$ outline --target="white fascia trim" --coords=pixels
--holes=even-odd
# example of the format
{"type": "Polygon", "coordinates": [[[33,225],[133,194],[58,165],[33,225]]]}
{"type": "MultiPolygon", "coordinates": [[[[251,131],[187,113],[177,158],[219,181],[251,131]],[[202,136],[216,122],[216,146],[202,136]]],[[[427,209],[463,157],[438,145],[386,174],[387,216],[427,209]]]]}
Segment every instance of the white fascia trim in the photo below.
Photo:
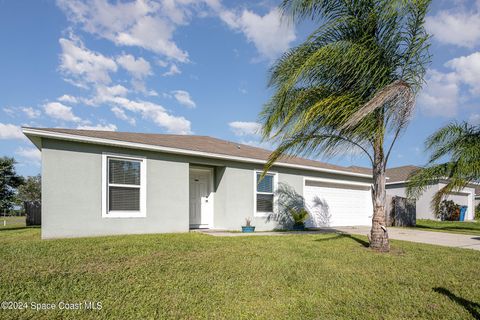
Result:
{"type": "Polygon", "coordinates": [[[371,187],[372,185],[368,183],[357,182],[345,180],[332,179],[322,178],[310,177],[306,176],[308,177],[303,177],[304,187],[307,181],[321,182],[333,184],[349,186],[371,187]]]}
{"type": "MultiPolygon", "coordinates": [[[[22,132],[27,136],[32,136],[57,139],[107,145],[155,151],[159,151],[167,153],[196,156],[210,158],[243,162],[261,164],[265,164],[266,161],[258,159],[244,157],[232,156],[221,154],[190,150],[159,146],[154,146],[146,144],[129,142],[116,140],[81,136],[77,135],[53,132],[46,131],[27,128],[22,128],[22,132]]],[[[278,162],[276,162],[275,166],[306,170],[351,176],[368,178],[372,178],[372,175],[338,170],[301,165],[278,162]]]]}

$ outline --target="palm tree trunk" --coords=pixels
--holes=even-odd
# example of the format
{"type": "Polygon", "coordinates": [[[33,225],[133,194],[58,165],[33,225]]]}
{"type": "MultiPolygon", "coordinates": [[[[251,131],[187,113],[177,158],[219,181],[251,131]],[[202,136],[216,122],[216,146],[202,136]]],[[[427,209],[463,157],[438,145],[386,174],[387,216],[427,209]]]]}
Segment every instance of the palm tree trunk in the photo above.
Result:
{"type": "Polygon", "coordinates": [[[383,147],[383,134],[382,137],[378,137],[374,142],[373,188],[372,194],[373,208],[372,227],[370,235],[370,247],[373,249],[385,252],[389,251],[390,249],[387,230],[385,225],[386,217],[385,213],[386,213],[385,207],[386,201],[385,176],[385,157],[383,147]]]}

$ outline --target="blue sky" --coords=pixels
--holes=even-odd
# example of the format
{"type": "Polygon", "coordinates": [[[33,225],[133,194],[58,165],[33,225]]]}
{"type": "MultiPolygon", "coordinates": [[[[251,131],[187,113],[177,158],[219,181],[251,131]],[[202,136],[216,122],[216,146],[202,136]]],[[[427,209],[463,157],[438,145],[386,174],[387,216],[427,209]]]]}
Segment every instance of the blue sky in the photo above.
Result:
{"type": "MultiPolygon", "coordinates": [[[[295,26],[280,19],[276,1],[168,0],[149,1],[61,0],[0,0],[0,40],[3,44],[0,54],[0,155],[14,156],[18,160],[17,169],[21,174],[30,175],[40,172],[40,154],[21,133],[20,126],[81,128],[158,133],[173,133],[207,135],[254,145],[260,144],[256,134],[258,113],[271,94],[266,86],[268,68],[281,53],[304,40],[315,25],[308,23],[295,26]]],[[[480,1],[454,1],[434,0],[427,21],[428,30],[433,34],[432,46],[433,62],[427,74],[427,84],[417,100],[417,108],[409,128],[398,142],[389,166],[426,163],[426,156],[422,149],[425,138],[441,126],[453,120],[464,120],[476,124],[480,123],[480,1]]],[[[348,156],[328,161],[344,165],[368,165],[365,159],[348,156]]]]}

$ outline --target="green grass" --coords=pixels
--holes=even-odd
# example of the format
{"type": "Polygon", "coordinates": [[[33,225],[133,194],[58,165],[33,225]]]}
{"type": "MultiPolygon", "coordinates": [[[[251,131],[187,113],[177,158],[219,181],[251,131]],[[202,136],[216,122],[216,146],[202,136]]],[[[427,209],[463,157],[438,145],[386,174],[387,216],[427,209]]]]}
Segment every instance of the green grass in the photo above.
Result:
{"type": "Polygon", "coordinates": [[[26,221],[25,216],[9,216],[3,217],[5,216],[0,216],[0,230],[22,228],[26,226],[26,221]]]}
{"type": "Polygon", "coordinates": [[[366,238],[333,234],[236,237],[215,237],[198,233],[180,234],[127,236],[56,240],[40,240],[39,229],[0,230],[0,252],[2,271],[0,275],[0,300],[44,303],[101,301],[103,309],[95,311],[32,311],[0,310],[0,319],[50,319],[54,318],[103,319],[223,318],[240,319],[427,319],[467,319],[480,315],[480,252],[476,251],[392,241],[392,252],[387,254],[373,252],[365,247],[366,238]]]}
{"type": "Polygon", "coordinates": [[[416,224],[416,228],[419,228],[423,230],[430,231],[439,231],[443,232],[463,234],[474,235],[480,235],[480,222],[475,221],[471,222],[459,221],[445,221],[423,220],[417,220],[416,224]]]}

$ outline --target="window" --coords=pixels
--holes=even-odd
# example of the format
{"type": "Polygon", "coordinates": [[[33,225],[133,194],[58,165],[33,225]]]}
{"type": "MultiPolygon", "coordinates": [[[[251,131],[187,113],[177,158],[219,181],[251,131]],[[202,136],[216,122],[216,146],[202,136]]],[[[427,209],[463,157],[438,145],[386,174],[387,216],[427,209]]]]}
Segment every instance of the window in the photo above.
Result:
{"type": "Polygon", "coordinates": [[[146,160],[142,158],[122,157],[104,154],[103,157],[103,208],[102,213],[103,217],[146,217],[146,169],[146,160]]]}
{"type": "Polygon", "coordinates": [[[274,194],[276,187],[276,174],[268,173],[261,179],[261,172],[255,172],[255,185],[256,189],[255,198],[255,208],[257,215],[272,213],[274,210],[274,194]]]}

